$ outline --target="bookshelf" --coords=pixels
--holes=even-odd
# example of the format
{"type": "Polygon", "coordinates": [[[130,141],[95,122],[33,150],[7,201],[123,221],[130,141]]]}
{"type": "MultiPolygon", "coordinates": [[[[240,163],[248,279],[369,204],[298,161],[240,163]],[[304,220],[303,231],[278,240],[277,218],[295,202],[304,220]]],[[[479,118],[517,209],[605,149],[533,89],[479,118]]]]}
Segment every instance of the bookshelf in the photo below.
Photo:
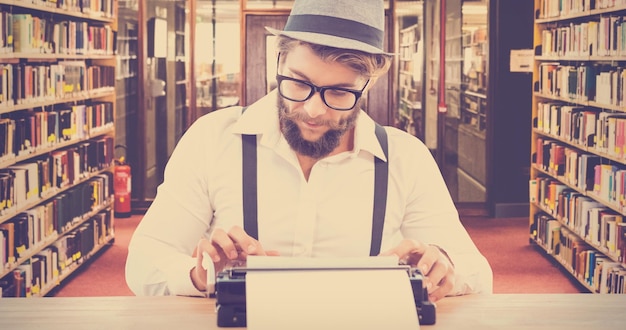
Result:
{"type": "Polygon", "coordinates": [[[462,124],[469,126],[471,130],[483,136],[484,137],[486,127],[487,89],[487,65],[488,48],[487,31],[486,26],[478,28],[464,31],[463,40],[463,49],[464,59],[463,64],[461,106],[461,117],[462,124]]]}
{"type": "Polygon", "coordinates": [[[188,42],[186,42],[186,27],[187,23],[186,2],[177,2],[174,9],[175,58],[174,64],[175,88],[174,102],[175,114],[175,122],[174,137],[177,142],[181,138],[187,126],[186,122],[187,108],[188,105],[187,100],[187,72],[186,49],[188,42]]]}
{"type": "Polygon", "coordinates": [[[418,24],[414,24],[404,28],[399,31],[399,56],[398,81],[399,107],[396,118],[396,126],[423,140],[424,140],[424,121],[422,107],[421,69],[420,66],[422,60],[420,52],[420,29],[418,24]]]}
{"type": "Polygon", "coordinates": [[[459,198],[463,196],[463,201],[470,202],[483,202],[487,200],[487,143],[486,143],[488,103],[487,91],[489,39],[487,33],[487,24],[485,18],[485,22],[475,22],[463,24],[461,40],[461,50],[462,64],[460,69],[462,81],[459,96],[459,112],[457,156],[458,160],[457,174],[459,198]]]}
{"type": "Polygon", "coordinates": [[[625,130],[626,106],[626,43],[623,36],[626,31],[626,1],[620,0],[613,1],[567,2],[562,6],[556,0],[535,0],[534,45],[531,158],[529,189],[530,211],[530,239],[592,293],[624,293],[626,242],[626,180],[625,130]]]}
{"type": "Polygon", "coordinates": [[[115,103],[117,0],[65,1],[34,1],[0,0],[0,169],[0,284],[1,296],[33,297],[46,295],[114,238],[112,206],[112,173],[115,132],[115,103]]]}
{"type": "Polygon", "coordinates": [[[152,37],[148,36],[148,49],[151,41],[162,44],[162,54],[155,53],[149,56],[150,67],[148,74],[148,80],[154,82],[160,80],[164,83],[162,94],[147,95],[152,105],[147,107],[154,107],[154,113],[150,115],[151,109],[146,109],[146,118],[151,122],[146,125],[147,158],[144,185],[145,197],[152,199],[156,194],[156,188],[163,180],[164,169],[175,146],[188,126],[189,105],[188,96],[188,56],[189,38],[188,34],[190,22],[188,18],[191,1],[183,0],[146,2],[148,12],[157,15],[148,19],[148,22],[162,21],[162,27],[148,30],[156,31],[152,37]]]}
{"type": "Polygon", "coordinates": [[[115,86],[116,96],[115,144],[126,147],[116,149],[116,159],[124,156],[127,163],[136,165],[139,152],[138,143],[136,138],[137,132],[138,113],[140,108],[139,103],[139,88],[140,84],[139,63],[139,53],[140,45],[138,11],[138,0],[118,0],[117,27],[116,68],[115,86]]]}

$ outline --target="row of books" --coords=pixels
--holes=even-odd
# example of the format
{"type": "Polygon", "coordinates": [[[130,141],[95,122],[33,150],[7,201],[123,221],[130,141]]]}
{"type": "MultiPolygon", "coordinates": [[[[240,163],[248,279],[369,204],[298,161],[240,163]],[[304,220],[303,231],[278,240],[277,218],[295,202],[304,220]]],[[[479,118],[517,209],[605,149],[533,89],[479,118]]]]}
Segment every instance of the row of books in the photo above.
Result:
{"type": "Polygon", "coordinates": [[[71,97],[79,96],[87,92],[105,89],[113,89],[115,85],[115,67],[109,66],[87,65],[85,61],[61,61],[53,64],[0,64],[0,109],[18,104],[30,104],[71,97]]]}
{"type": "Polygon", "coordinates": [[[569,229],[583,238],[591,245],[619,261],[626,262],[624,258],[626,246],[624,234],[626,234],[626,226],[623,215],[603,205],[592,198],[577,191],[557,180],[547,177],[539,177],[530,181],[530,195],[532,202],[537,204],[546,212],[560,220],[569,229]]]}
{"type": "MultiPolygon", "coordinates": [[[[544,213],[537,213],[534,218],[534,222],[531,228],[531,236],[539,245],[543,247],[571,272],[578,279],[594,292],[608,294],[626,294],[626,269],[623,262],[617,262],[596,250],[552,216],[544,213]]],[[[626,235],[625,230],[622,235],[626,235]]]]}
{"type": "Polygon", "coordinates": [[[116,32],[108,25],[100,26],[83,21],[56,21],[49,18],[38,17],[30,14],[21,14],[2,11],[0,15],[0,53],[14,53],[22,55],[35,54],[89,55],[115,55],[116,32]]]}
{"type": "Polygon", "coordinates": [[[419,54],[420,41],[414,41],[414,45],[409,44],[400,46],[399,53],[398,53],[400,61],[400,70],[407,72],[412,73],[413,67],[410,62],[416,61],[419,54]]]}
{"type": "Polygon", "coordinates": [[[562,65],[557,62],[544,62],[539,65],[539,79],[536,90],[543,95],[557,97],[579,102],[584,102],[593,101],[605,105],[626,106],[626,68],[618,66],[603,64],[590,64],[584,63],[576,66],[562,65]]]}
{"type": "Polygon", "coordinates": [[[0,148],[0,162],[13,159],[18,156],[26,155],[55,148],[61,143],[69,141],[80,141],[114,128],[114,113],[113,104],[109,102],[97,102],[88,104],[81,104],[70,106],[60,105],[52,107],[48,112],[43,109],[18,111],[10,113],[6,118],[0,118],[0,136],[5,142],[0,148]]]}
{"type": "Polygon", "coordinates": [[[0,231],[5,243],[0,248],[0,271],[10,269],[18,259],[26,257],[50,243],[51,239],[55,239],[73,228],[96,210],[100,210],[109,204],[113,193],[110,173],[103,173],[79,185],[59,194],[52,199],[25,211],[19,213],[5,222],[0,223],[0,231]]]}
{"type": "Polygon", "coordinates": [[[45,8],[64,10],[73,13],[82,13],[97,16],[110,17],[114,17],[115,13],[116,0],[12,0],[11,4],[18,6],[22,3],[36,5],[45,8]]]}
{"type": "Polygon", "coordinates": [[[585,153],[575,149],[567,147],[556,141],[543,140],[542,150],[537,150],[538,157],[543,157],[543,163],[537,163],[535,158],[535,163],[539,168],[556,177],[564,183],[577,190],[595,196],[621,212],[626,212],[626,166],[609,162],[596,155],[585,153]]]}
{"type": "Polygon", "coordinates": [[[106,209],[93,216],[78,227],[27,259],[21,264],[16,266],[6,275],[0,279],[0,297],[27,297],[43,295],[58,283],[60,278],[68,275],[77,265],[86,261],[100,247],[107,242],[108,238],[112,236],[113,226],[110,209],[106,209]]]}
{"type": "Polygon", "coordinates": [[[66,233],[82,222],[95,211],[102,209],[110,204],[113,189],[110,185],[112,179],[110,173],[103,173],[79,185],[59,194],[50,200],[25,211],[19,213],[5,222],[0,223],[0,237],[4,237],[4,244],[0,248],[0,272],[15,266],[15,262],[32,254],[48,244],[53,240],[66,233]]]}
{"type": "Polygon", "coordinates": [[[571,147],[559,141],[542,137],[538,137],[536,141],[536,149],[532,160],[536,167],[552,175],[561,179],[566,183],[582,191],[592,191],[595,183],[595,166],[601,163],[601,156],[590,154],[571,147]]]}
{"type": "Polygon", "coordinates": [[[19,210],[36,203],[57,193],[71,186],[89,178],[101,171],[110,168],[113,163],[113,138],[109,136],[104,136],[100,138],[83,142],[64,149],[56,150],[42,157],[0,169],[0,215],[12,214],[19,210]]]}
{"type": "Polygon", "coordinates": [[[130,60],[126,58],[120,57],[118,56],[116,59],[116,79],[122,79],[129,78],[137,76],[138,72],[138,62],[135,60],[130,60]]]}
{"type": "Polygon", "coordinates": [[[413,25],[400,31],[400,37],[399,44],[403,47],[416,45],[418,40],[420,40],[420,33],[419,29],[417,25],[413,25]]]}
{"type": "Polygon", "coordinates": [[[599,153],[606,154],[618,159],[626,159],[626,113],[622,112],[604,111],[594,108],[566,104],[559,102],[538,102],[535,128],[548,135],[573,144],[599,153]]]}
{"type": "Polygon", "coordinates": [[[547,28],[541,32],[541,56],[549,56],[585,57],[594,56],[615,56],[626,55],[626,22],[624,16],[614,15],[602,16],[597,20],[580,23],[571,22],[567,25],[547,28]]]}
{"type": "Polygon", "coordinates": [[[539,8],[538,18],[543,18],[564,17],[575,14],[589,12],[592,10],[613,8],[617,7],[626,6],[626,0],[548,0],[540,0],[539,6],[536,8],[539,8]]]}

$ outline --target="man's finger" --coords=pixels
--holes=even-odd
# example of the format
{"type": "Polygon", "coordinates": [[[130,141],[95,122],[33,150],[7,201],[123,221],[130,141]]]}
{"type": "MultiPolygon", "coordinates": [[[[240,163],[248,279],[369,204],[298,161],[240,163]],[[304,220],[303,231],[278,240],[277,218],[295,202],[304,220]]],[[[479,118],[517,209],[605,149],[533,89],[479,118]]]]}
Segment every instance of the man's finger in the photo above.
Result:
{"type": "Polygon", "coordinates": [[[438,263],[434,263],[431,268],[428,272],[428,274],[424,273],[426,277],[426,281],[428,285],[429,293],[433,290],[440,285],[441,282],[445,280],[445,276],[446,276],[448,272],[448,268],[444,264],[438,263]]]}
{"type": "Polygon", "coordinates": [[[425,275],[429,275],[432,270],[433,264],[434,266],[440,256],[439,250],[435,247],[430,245],[426,245],[426,250],[422,253],[422,257],[419,260],[415,266],[425,275]]]}
{"type": "MultiPolygon", "coordinates": [[[[216,229],[213,233],[211,239],[211,243],[218,251],[219,254],[220,250],[228,259],[236,259],[238,256],[238,252],[234,242],[229,235],[222,230],[216,229]]],[[[215,254],[209,253],[211,256],[214,262],[219,262],[219,255],[215,254]],[[216,260],[216,256],[218,257],[216,260]]]]}
{"type": "Polygon", "coordinates": [[[429,292],[429,301],[435,302],[443,298],[453,289],[454,283],[454,276],[445,277],[435,286],[429,292]]]}
{"type": "Polygon", "coordinates": [[[221,258],[218,251],[216,249],[208,239],[202,238],[197,245],[193,253],[194,258],[195,257],[200,257],[205,253],[209,255],[212,261],[219,262],[220,258],[221,258]]]}
{"type": "Polygon", "coordinates": [[[234,241],[246,255],[265,255],[265,253],[259,242],[250,236],[239,226],[235,226],[229,230],[228,235],[232,241],[234,241]]]}
{"type": "Polygon", "coordinates": [[[205,266],[205,262],[211,262],[211,258],[208,252],[204,250],[208,248],[214,252],[216,251],[211,244],[206,239],[202,238],[197,244],[193,254],[197,261],[196,266],[192,270],[191,275],[190,273],[192,282],[197,289],[201,291],[205,291],[207,284],[207,267],[205,266]]]}

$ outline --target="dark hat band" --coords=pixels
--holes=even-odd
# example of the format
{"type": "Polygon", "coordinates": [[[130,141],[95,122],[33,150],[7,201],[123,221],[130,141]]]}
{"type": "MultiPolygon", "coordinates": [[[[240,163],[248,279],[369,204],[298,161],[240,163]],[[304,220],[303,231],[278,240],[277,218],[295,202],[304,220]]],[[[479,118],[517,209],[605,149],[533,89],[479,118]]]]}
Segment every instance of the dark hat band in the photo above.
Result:
{"type": "Polygon", "coordinates": [[[383,48],[383,31],[371,26],[351,20],[328,16],[307,14],[301,15],[290,15],[284,29],[285,32],[303,32],[316,33],[345,38],[362,42],[382,50],[383,48]]]}

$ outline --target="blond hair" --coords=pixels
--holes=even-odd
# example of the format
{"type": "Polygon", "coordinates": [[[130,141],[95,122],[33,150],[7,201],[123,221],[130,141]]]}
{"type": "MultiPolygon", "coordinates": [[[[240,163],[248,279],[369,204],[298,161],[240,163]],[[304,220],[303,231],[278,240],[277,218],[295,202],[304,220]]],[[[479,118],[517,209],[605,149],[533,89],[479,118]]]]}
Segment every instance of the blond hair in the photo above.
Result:
{"type": "Polygon", "coordinates": [[[348,66],[358,73],[372,80],[386,73],[391,65],[392,56],[383,54],[371,54],[355,50],[330,47],[306,42],[280,35],[279,34],[277,42],[277,50],[281,55],[281,62],[284,61],[291,50],[300,45],[304,45],[308,47],[318,56],[323,60],[329,62],[337,62],[348,66]]]}

